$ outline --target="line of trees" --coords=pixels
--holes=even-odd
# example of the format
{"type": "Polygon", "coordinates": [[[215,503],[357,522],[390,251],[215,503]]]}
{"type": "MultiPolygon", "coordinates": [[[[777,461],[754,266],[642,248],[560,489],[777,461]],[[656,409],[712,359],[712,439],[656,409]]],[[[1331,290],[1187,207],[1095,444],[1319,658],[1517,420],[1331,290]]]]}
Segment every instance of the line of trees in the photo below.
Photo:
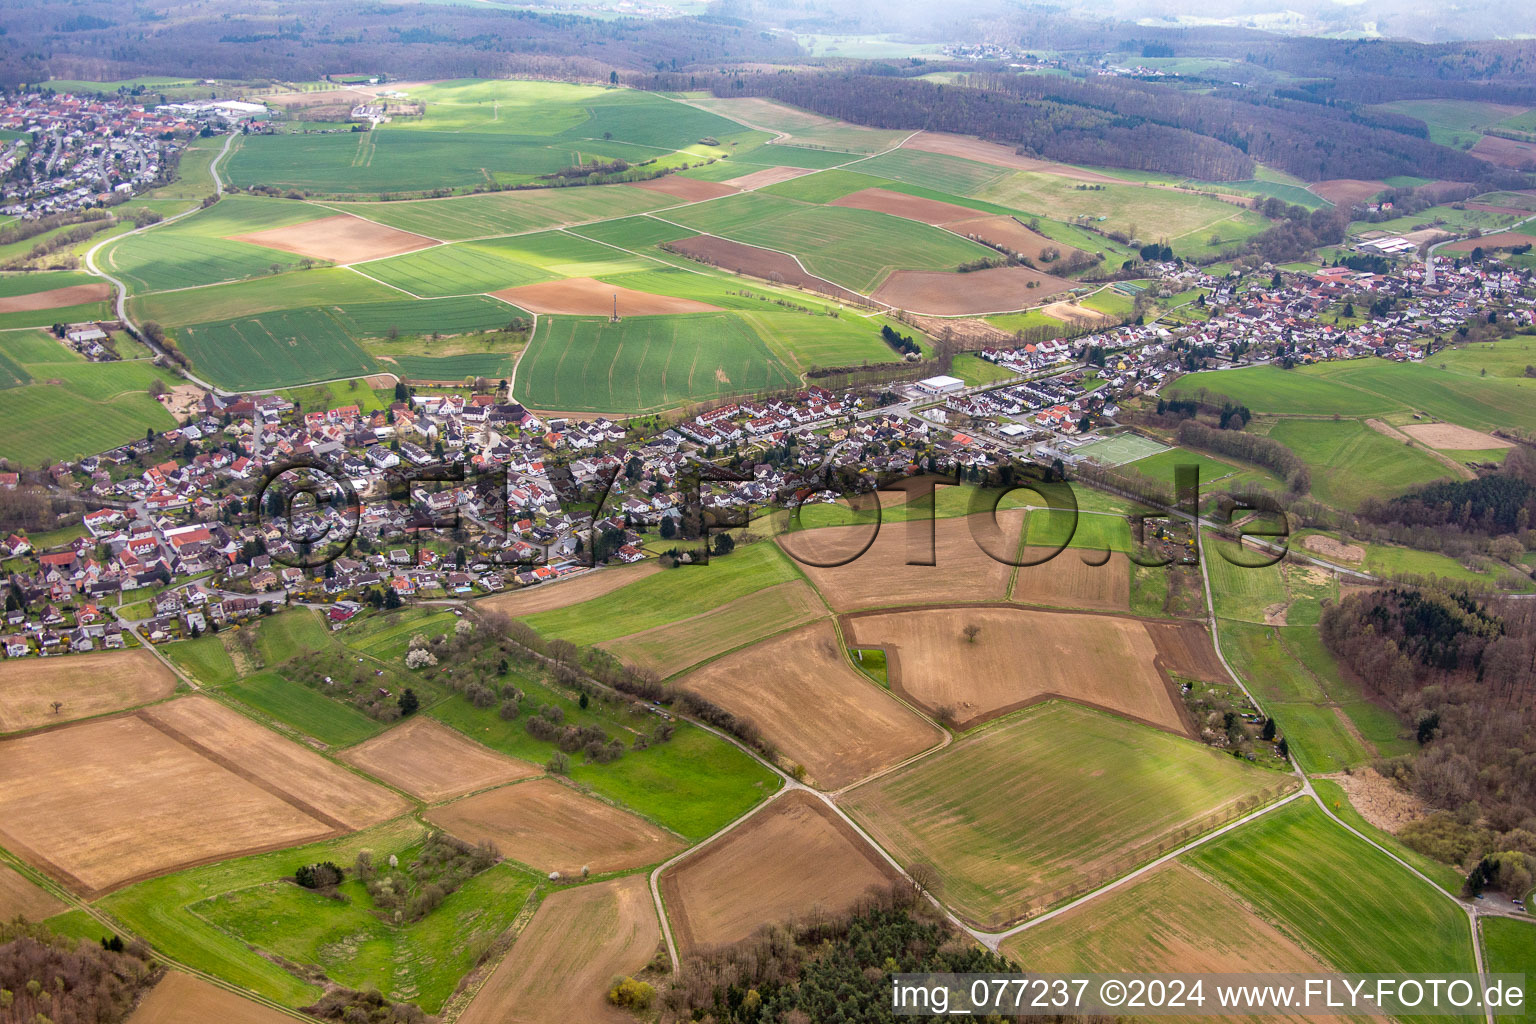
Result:
{"type": "Polygon", "coordinates": [[[1286,446],[1274,439],[1236,429],[1223,430],[1213,429],[1191,418],[1180,425],[1178,438],[1181,445],[1205,450],[1255,463],[1269,469],[1285,480],[1287,489],[1293,494],[1306,494],[1310,489],[1310,471],[1304,461],[1286,446]]]}

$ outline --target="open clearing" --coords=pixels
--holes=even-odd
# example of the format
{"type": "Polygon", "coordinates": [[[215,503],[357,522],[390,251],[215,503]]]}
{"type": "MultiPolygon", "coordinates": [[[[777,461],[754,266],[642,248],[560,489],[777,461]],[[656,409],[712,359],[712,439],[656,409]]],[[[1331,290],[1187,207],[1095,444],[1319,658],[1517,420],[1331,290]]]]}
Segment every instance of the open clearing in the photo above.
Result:
{"type": "Polygon", "coordinates": [[[1513,443],[1476,430],[1449,423],[1433,423],[1429,424],[1412,424],[1401,427],[1401,431],[1432,448],[1460,451],[1493,450],[1513,447],[1513,443]]]}
{"type": "Polygon", "coordinates": [[[920,603],[999,601],[1005,599],[1011,568],[1003,559],[1013,559],[1022,523],[1022,512],[1006,511],[998,514],[995,526],[988,515],[936,519],[933,523],[933,548],[929,551],[926,521],[914,520],[884,523],[870,542],[872,526],[825,527],[781,535],[776,541],[800,563],[800,568],[834,610],[842,611],[920,603]],[[907,564],[932,560],[933,564],[907,564]]]}
{"type": "Polygon", "coordinates": [[[686,202],[695,202],[733,194],[740,190],[735,186],[723,183],[683,177],[673,174],[640,182],[628,183],[633,187],[677,197],[686,202]]]}
{"type": "Polygon", "coordinates": [[[0,921],[8,922],[19,915],[31,921],[38,921],[68,909],[65,903],[5,864],[0,863],[0,921]]]}
{"type": "Polygon", "coordinates": [[[900,309],[935,315],[975,314],[1020,309],[1033,305],[1048,296],[1070,290],[1072,283],[1026,267],[999,267],[966,273],[902,270],[893,271],[871,297],[900,309]]]}
{"type": "Polygon", "coordinates": [[[1295,786],[1294,779],[1245,764],[1214,748],[1071,703],[1053,702],[994,724],[910,766],[853,790],[842,803],[901,864],[931,863],[941,875],[945,902],[973,922],[998,927],[1111,879],[1295,786]]]}
{"type": "Polygon", "coordinates": [[[496,297],[534,313],[581,315],[612,315],[616,303],[619,317],[720,311],[720,307],[697,301],[639,291],[589,278],[571,278],[563,280],[503,289],[492,293],[496,297]]]}
{"type": "Polygon", "coordinates": [[[901,148],[952,156],[1008,168],[1031,171],[1042,171],[1077,180],[1106,183],[1123,183],[1123,179],[1067,165],[1021,156],[1008,147],[971,137],[945,133],[922,131],[906,140],[901,148]]]}
{"type": "Polygon", "coordinates": [[[169,971],[144,998],[129,1019],[127,1024],[206,1024],[215,1020],[221,1024],[291,1024],[293,1018],[275,1009],[243,998],[200,978],[177,971],[169,971]]]}
{"type": "Polygon", "coordinates": [[[768,923],[802,919],[814,911],[833,917],[847,911],[868,891],[894,882],[896,872],[859,836],[815,797],[802,792],[789,792],[722,837],[668,870],[661,879],[661,889],[676,942],[684,953],[727,945],[747,938],[768,923]]]}
{"type": "Polygon", "coordinates": [[[550,779],[537,779],[478,794],[432,810],[425,817],[465,842],[493,841],[504,855],[542,871],[578,872],[585,865],[595,873],[626,870],[662,861],[683,847],[679,841],[645,820],[550,779]]]}
{"type": "Polygon", "coordinates": [[[787,759],[806,768],[810,784],[833,791],[899,762],[941,741],[942,734],[846,663],[831,622],[820,622],[748,647],[713,662],[683,678],[678,685],[754,722],[787,759]]]}
{"type": "Polygon", "coordinates": [[[633,875],[553,893],[545,900],[509,952],[459,1018],[459,1024],[553,1024],[575,1020],[605,1024],[631,1024],[633,1016],[607,1002],[606,992],[615,977],[634,975],[649,962],[662,938],[645,876],[633,875]]]}
{"type": "Polygon", "coordinates": [[[428,718],[415,717],[408,722],[348,750],[342,755],[344,760],[422,800],[434,802],[539,774],[537,767],[510,758],[473,743],[454,731],[428,718]]]}
{"type": "Polygon", "coordinates": [[[627,566],[605,568],[599,571],[590,571],[573,579],[495,595],[477,603],[476,607],[513,616],[520,616],[567,607],[605,594],[659,571],[661,565],[653,560],[627,566]]]}
{"type": "Polygon", "coordinates": [[[934,714],[947,707],[962,729],[1033,703],[1057,697],[1097,707],[1182,734],[1187,731],[1172,689],[1153,665],[1158,653],[1144,623],[1135,619],[995,607],[963,609],[939,608],[849,616],[845,624],[853,646],[885,648],[891,688],[934,714]],[[981,628],[975,642],[967,641],[962,630],[970,624],[981,628]]]}
{"type": "Polygon", "coordinates": [[[111,286],[103,282],[76,285],[25,294],[0,297],[0,314],[60,308],[104,301],[112,296],[111,286]]]}
{"type": "Polygon", "coordinates": [[[395,256],[437,244],[434,239],[390,227],[347,214],[339,214],[299,224],[233,236],[233,240],[343,264],[395,256]]]}
{"type": "Polygon", "coordinates": [[[709,612],[678,622],[656,627],[603,644],[603,648],[627,664],[649,669],[665,678],[714,656],[825,614],[826,610],[813,590],[801,580],[791,580],[737,599],[709,612]]]}
{"type": "Polygon", "coordinates": [[[1326,966],[1273,926],[1256,916],[1228,893],[1180,863],[1171,862],[1156,869],[1111,896],[1084,905],[1004,942],[1003,951],[1033,969],[1048,972],[1102,972],[1275,973],[1317,971],[1326,966]]]}
{"type": "MultiPolygon", "coordinates": [[[[1025,547],[1023,561],[1046,559],[1038,564],[1020,566],[1016,572],[1010,599],[1022,604],[1116,611],[1129,610],[1131,569],[1128,557],[1122,552],[1111,552],[1107,562],[1089,565],[1083,552],[1065,549],[1049,558],[1052,548],[1025,547]]],[[[1087,557],[1098,559],[1091,552],[1087,557]]]]}
{"type": "Polygon", "coordinates": [[[13,732],[125,709],[172,695],[177,685],[177,677],[147,650],[100,652],[45,659],[6,660],[0,663],[0,732],[13,732]],[[50,705],[56,700],[63,704],[57,715],[50,705]]]}
{"type": "Polygon", "coordinates": [[[1335,205],[1347,209],[1352,204],[1365,202],[1389,187],[1385,182],[1377,180],[1343,179],[1332,179],[1314,183],[1308,187],[1309,191],[1335,205]]]}
{"type": "Polygon", "coordinates": [[[668,248],[698,261],[732,272],[800,288],[814,293],[848,301],[865,302],[857,293],[807,272],[792,255],[711,235],[697,235],[669,243],[668,248]]]}

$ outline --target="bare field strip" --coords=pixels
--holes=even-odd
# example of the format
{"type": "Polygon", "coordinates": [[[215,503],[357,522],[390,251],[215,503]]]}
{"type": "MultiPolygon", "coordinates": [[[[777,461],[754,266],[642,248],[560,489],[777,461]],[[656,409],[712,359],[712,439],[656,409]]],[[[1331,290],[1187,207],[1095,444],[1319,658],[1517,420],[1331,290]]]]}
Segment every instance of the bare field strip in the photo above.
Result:
{"type": "Polygon", "coordinates": [[[1055,701],[993,723],[938,752],[851,791],[839,801],[899,863],[931,863],[941,877],[945,903],[975,923],[996,929],[1115,878],[1295,787],[1295,778],[1258,768],[1205,745],[1073,703],[1055,701]]]}
{"type": "Polygon", "coordinates": [[[1123,179],[1067,165],[1021,156],[1008,146],[984,141],[973,137],[937,132],[922,131],[905,141],[901,148],[958,157],[1005,168],[1048,173],[1076,180],[1105,183],[1126,184],[1123,179]]]}
{"type": "Polygon", "coordinates": [[[706,613],[600,644],[602,648],[626,663],[655,671],[662,679],[710,658],[780,630],[787,629],[827,613],[813,590],[801,580],[791,580],[738,599],[706,613]]]}
{"type": "Polygon", "coordinates": [[[1364,202],[1390,187],[1386,183],[1378,180],[1346,179],[1331,179],[1317,182],[1308,186],[1308,190],[1338,207],[1342,207],[1347,210],[1350,205],[1364,202]]]}
{"type": "Polygon", "coordinates": [[[682,177],[674,174],[671,174],[641,182],[626,183],[632,187],[657,192],[676,197],[686,202],[695,202],[730,195],[740,191],[737,187],[720,182],[714,182],[682,177]]]}
{"type": "Polygon", "coordinates": [[[46,890],[36,885],[27,878],[7,865],[0,863],[0,922],[8,922],[19,916],[35,922],[68,909],[65,903],[46,890]]]}
{"type": "Polygon", "coordinates": [[[809,169],[790,167],[768,167],[734,178],[728,179],[723,183],[742,190],[759,188],[793,179],[813,172],[809,169]]]}
{"type": "Polygon", "coordinates": [[[1359,545],[1347,544],[1325,535],[1314,534],[1306,537],[1303,541],[1303,547],[1334,561],[1356,564],[1362,562],[1366,554],[1365,549],[1359,545]]]}
{"type": "Polygon", "coordinates": [[[645,875],[638,874],[552,893],[539,907],[533,919],[459,1019],[457,1024],[565,1024],[571,1020],[599,1024],[633,1024],[633,1015],[608,1003],[605,994],[615,977],[636,975],[651,959],[662,937],[645,875]]]}
{"type": "Polygon", "coordinates": [[[975,218],[979,215],[976,209],[876,187],[860,190],[831,201],[828,205],[874,211],[938,226],[952,222],[975,218]]]}
{"type": "Polygon", "coordinates": [[[998,267],[966,273],[901,270],[892,272],[871,296],[900,309],[931,315],[975,314],[1026,308],[1049,296],[1070,290],[1074,283],[1025,267],[998,267]]]}
{"type": "Polygon", "coordinates": [[[1498,166],[1519,169],[1536,163],[1536,145],[1498,137],[1485,135],[1468,151],[1473,155],[1498,166]]]}
{"type": "Polygon", "coordinates": [[[232,236],[232,240],[246,242],[264,247],[344,264],[395,256],[435,245],[436,240],[347,214],[338,214],[299,224],[232,236]]]}
{"type": "Polygon", "coordinates": [[[860,554],[870,535],[870,529],[862,526],[828,527],[782,535],[776,541],[801,562],[800,567],[833,609],[843,611],[910,604],[999,601],[1005,599],[1012,566],[987,552],[1013,560],[1024,518],[1021,511],[999,512],[995,528],[987,515],[933,519],[932,565],[912,565],[907,562],[929,558],[928,522],[917,520],[883,523],[869,548],[860,554]],[[985,551],[972,534],[972,522],[987,546],[985,551]],[[808,562],[824,564],[849,559],[848,563],[825,568],[808,562]]]}
{"type": "Polygon", "coordinates": [[[1056,260],[1066,260],[1081,251],[1073,247],[1057,242],[1028,228],[1010,216],[997,215],[993,216],[974,216],[968,219],[946,223],[944,227],[959,234],[976,237],[996,245],[1001,245],[1035,261],[1046,262],[1048,266],[1056,260]],[[1043,254],[1053,248],[1058,254],[1054,261],[1043,261],[1043,254]]]}
{"type": "Polygon", "coordinates": [[[436,802],[479,790],[540,774],[540,769],[475,744],[457,732],[428,718],[416,717],[342,753],[342,758],[372,775],[424,801],[436,802]]]}
{"type": "Polygon", "coordinates": [[[710,235],[698,235],[668,243],[668,248],[698,261],[732,272],[801,288],[807,291],[841,300],[867,304],[861,295],[809,273],[791,255],[710,235]]]}
{"type": "Polygon", "coordinates": [[[654,559],[628,566],[608,568],[587,572],[571,579],[524,589],[505,592],[476,602],[474,607],[517,617],[565,607],[598,597],[659,571],[660,565],[654,559]]]}
{"type": "Polygon", "coordinates": [[[1083,560],[1084,551],[1067,548],[1050,557],[1051,548],[1027,547],[1023,560],[1046,559],[1039,564],[1020,566],[1015,575],[1011,596],[1012,601],[1023,604],[1126,612],[1129,608],[1131,571],[1128,556],[1121,552],[1112,552],[1104,565],[1090,565],[1083,560]]]}
{"type": "Polygon", "coordinates": [[[1143,621],[1144,625],[1156,646],[1159,666],[1163,671],[1208,682],[1228,682],[1229,678],[1215,651],[1210,635],[1203,623],[1191,621],[1143,621]]]}
{"type": "Polygon", "coordinates": [[[177,677],[147,650],[99,652],[44,659],[32,658],[0,661],[0,733],[35,728],[125,709],[170,696],[177,686],[177,677]],[[63,705],[57,714],[51,706],[56,699],[63,705]]]}
{"type": "Polygon", "coordinates": [[[490,294],[532,312],[546,314],[589,315],[611,316],[616,306],[620,317],[721,311],[719,307],[697,301],[639,291],[589,278],[571,278],[562,280],[503,289],[490,294]]]}
{"type": "Polygon", "coordinates": [[[337,89],[267,94],[260,99],[265,103],[286,108],[297,109],[320,106],[345,106],[350,108],[374,99],[375,93],[351,89],[337,89]]]}
{"type": "Polygon", "coordinates": [[[192,748],[269,788],[283,792],[289,801],[304,800],[311,815],[353,830],[369,827],[410,809],[405,799],[339,766],[308,749],[260,726],[255,722],[205,696],[192,696],[141,711],[141,715],[192,748]]]}
{"type": "Polygon", "coordinates": [[[840,789],[939,743],[943,735],[846,662],[832,624],[824,621],[781,635],[726,656],[681,679],[679,686],[754,722],[786,758],[807,768],[809,783],[825,790],[840,789]]]}
{"type": "Polygon", "coordinates": [[[263,786],[207,758],[138,715],[89,722],[0,742],[0,839],[6,847],[83,894],[90,895],[131,881],[187,866],[256,851],[291,846],[332,834],[338,830],[263,786]]]}
{"type": "Polygon", "coordinates": [[[426,818],[462,840],[473,843],[486,839],[495,842],[504,855],[542,871],[578,872],[585,865],[595,873],[625,870],[663,861],[684,847],[680,841],[642,818],[581,793],[552,779],[538,779],[482,793],[428,811],[426,818]]]}
{"type": "Polygon", "coordinates": [[[249,1024],[292,1024],[293,1018],[287,1014],[244,998],[199,978],[177,971],[170,971],[143,999],[128,1020],[128,1024],[249,1024]]]}
{"type": "Polygon", "coordinates": [[[726,945],[748,938],[765,924],[802,919],[813,912],[835,917],[851,908],[864,894],[894,882],[895,870],[861,837],[814,796],[795,790],[775,800],[741,825],[666,871],[659,882],[676,942],[684,954],[726,945]]]}
{"type": "Polygon", "coordinates": [[[1107,898],[1095,900],[1005,941],[1003,952],[1044,972],[1228,973],[1312,972],[1326,968],[1317,958],[1203,876],[1176,861],[1161,866],[1107,898]]]}
{"type": "Polygon", "coordinates": [[[1070,324],[1081,326],[1113,325],[1119,322],[1114,316],[1090,308],[1064,301],[1059,301],[1045,306],[1040,310],[1043,314],[1070,324]]]}
{"type": "Polygon", "coordinates": [[[111,286],[103,282],[81,284],[16,296],[0,297],[0,314],[33,311],[66,307],[108,300],[112,296],[111,286]]]}
{"type": "MultiPolygon", "coordinates": [[[[1486,252],[1526,245],[1536,245],[1536,235],[1513,231],[1489,232],[1477,238],[1464,239],[1445,245],[1444,250],[1450,252],[1468,252],[1481,248],[1486,252]]],[[[1529,216],[1529,211],[1510,209],[1508,212],[1522,216],[1529,216]]],[[[1467,204],[1470,209],[1475,204],[1467,204]]],[[[1465,446],[1453,446],[1459,448],[1465,446]]]]}
{"type": "Polygon", "coordinates": [[[1459,451],[1482,450],[1495,450],[1513,447],[1513,442],[1503,440],[1492,435],[1454,424],[1444,423],[1407,424],[1400,429],[1414,439],[1432,448],[1459,451]]]}
{"type": "Polygon", "coordinates": [[[949,708],[958,726],[965,729],[1013,710],[1057,696],[1106,710],[1183,735],[1188,731],[1172,688],[1153,664],[1159,652],[1142,620],[1112,616],[1034,611],[1018,608],[988,606],[971,608],[935,608],[860,614],[845,617],[845,632],[853,646],[885,648],[891,688],[932,713],[949,708]],[[981,629],[974,642],[968,641],[962,631],[971,624],[981,629]]]}

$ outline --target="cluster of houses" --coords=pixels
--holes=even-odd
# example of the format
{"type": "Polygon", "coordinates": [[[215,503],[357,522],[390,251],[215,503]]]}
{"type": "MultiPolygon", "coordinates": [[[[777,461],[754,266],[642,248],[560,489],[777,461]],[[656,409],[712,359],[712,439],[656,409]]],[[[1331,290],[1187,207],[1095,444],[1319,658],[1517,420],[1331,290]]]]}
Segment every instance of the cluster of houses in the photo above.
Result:
{"type": "Polygon", "coordinates": [[[0,175],[6,179],[0,213],[26,219],[104,205],[116,195],[134,192],[155,183],[177,141],[197,126],[175,112],[152,110],[123,98],[29,92],[0,96],[0,128],[25,135],[0,143],[0,175]],[[29,173],[12,173],[24,163],[29,173]]]}

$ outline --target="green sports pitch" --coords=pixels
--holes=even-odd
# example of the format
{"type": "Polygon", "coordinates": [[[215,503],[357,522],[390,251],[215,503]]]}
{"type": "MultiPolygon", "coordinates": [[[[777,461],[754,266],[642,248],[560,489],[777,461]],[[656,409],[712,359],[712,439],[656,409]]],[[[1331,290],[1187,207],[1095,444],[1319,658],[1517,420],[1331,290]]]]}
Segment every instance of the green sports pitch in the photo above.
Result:
{"type": "Polygon", "coordinates": [[[1077,449],[1077,453],[1109,466],[1120,466],[1170,450],[1167,446],[1133,433],[1124,433],[1091,442],[1077,449]]]}

